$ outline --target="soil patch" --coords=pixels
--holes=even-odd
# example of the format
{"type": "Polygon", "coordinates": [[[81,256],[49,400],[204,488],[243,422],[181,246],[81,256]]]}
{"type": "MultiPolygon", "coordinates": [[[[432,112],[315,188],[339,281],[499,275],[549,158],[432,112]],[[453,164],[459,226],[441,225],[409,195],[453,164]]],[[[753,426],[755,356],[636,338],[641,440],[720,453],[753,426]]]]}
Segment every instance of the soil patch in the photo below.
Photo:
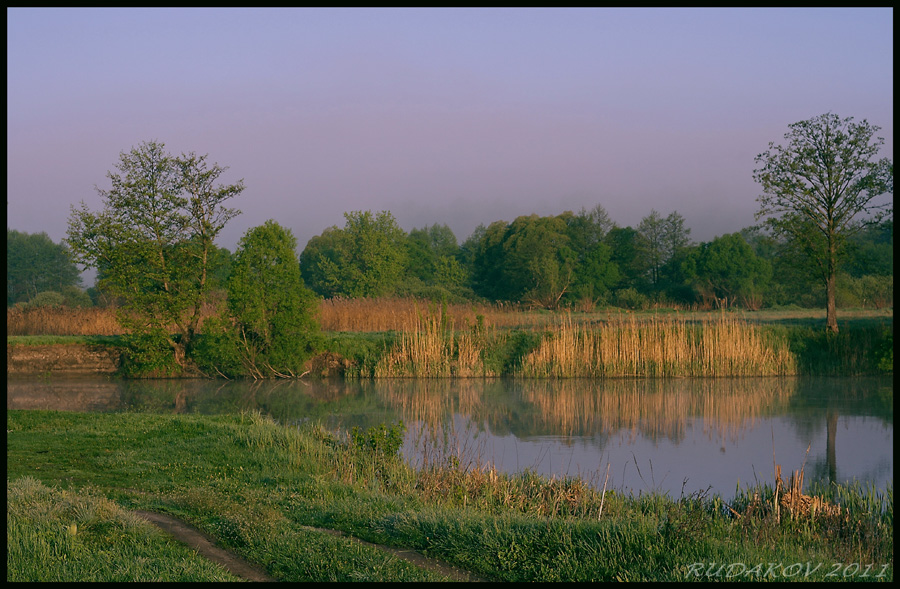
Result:
{"type": "MultiPolygon", "coordinates": [[[[215,545],[214,541],[202,532],[180,519],[164,514],[136,509],[135,514],[151,522],[180,541],[186,544],[208,559],[222,566],[235,575],[249,581],[272,582],[276,580],[265,573],[262,569],[249,563],[237,555],[215,545]]],[[[455,581],[481,582],[485,580],[438,559],[428,557],[414,550],[402,549],[368,542],[336,530],[304,526],[305,529],[337,536],[346,537],[357,543],[377,548],[425,569],[442,574],[455,581]]]]}
{"type": "Polygon", "coordinates": [[[215,545],[211,539],[200,531],[181,520],[165,514],[146,511],[136,510],[135,514],[149,521],[171,535],[176,539],[186,544],[208,559],[220,565],[233,574],[249,581],[271,582],[276,580],[238,556],[215,545]]]}

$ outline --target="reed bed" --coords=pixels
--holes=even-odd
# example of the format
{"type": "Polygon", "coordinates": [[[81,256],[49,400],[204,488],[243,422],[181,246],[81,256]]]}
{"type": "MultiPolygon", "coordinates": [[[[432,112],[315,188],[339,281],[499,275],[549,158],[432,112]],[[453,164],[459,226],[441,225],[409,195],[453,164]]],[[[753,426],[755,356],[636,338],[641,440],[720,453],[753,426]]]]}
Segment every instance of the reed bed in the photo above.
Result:
{"type": "Polygon", "coordinates": [[[418,315],[411,329],[404,330],[397,344],[375,366],[373,374],[376,378],[395,377],[451,377],[498,376],[486,366],[484,360],[484,338],[478,336],[479,329],[459,332],[447,328],[446,316],[441,313],[436,313],[424,318],[418,315]]]}
{"type": "MultiPolygon", "coordinates": [[[[113,307],[91,307],[81,308],[59,307],[28,307],[20,306],[7,308],[7,336],[55,335],[78,336],[113,336],[127,334],[128,330],[121,325],[118,317],[121,310],[113,307]]],[[[216,315],[221,303],[211,302],[204,305],[201,311],[201,320],[216,315]]]]}
{"type": "Polygon", "coordinates": [[[638,319],[634,318],[616,319],[593,326],[575,323],[566,315],[542,341],[538,348],[524,358],[519,375],[527,377],[698,377],[790,375],[797,373],[797,363],[785,340],[768,335],[758,326],[730,316],[722,315],[716,318],[693,323],[677,317],[638,319]]]}
{"type": "MultiPolygon", "coordinates": [[[[514,306],[502,304],[441,304],[409,298],[335,298],[321,300],[319,308],[320,327],[325,331],[350,332],[375,332],[411,330],[421,323],[423,316],[440,313],[445,326],[459,330],[492,327],[512,327],[545,323],[550,319],[547,314],[526,311],[514,306]]],[[[7,309],[7,330],[9,336],[28,335],[123,335],[125,331],[118,322],[115,308],[100,307],[82,308],[52,307],[28,307],[20,306],[7,309]]],[[[204,307],[203,316],[208,317],[216,313],[216,304],[212,303],[204,307]]]]}
{"type": "Polygon", "coordinates": [[[121,335],[125,333],[116,316],[116,310],[111,308],[89,307],[91,308],[11,307],[7,310],[7,336],[50,335],[121,335]]]}
{"type": "Polygon", "coordinates": [[[492,327],[516,327],[543,323],[548,320],[545,314],[524,311],[515,306],[500,303],[492,304],[475,303],[469,304],[454,303],[442,304],[410,298],[333,298],[323,300],[320,305],[319,318],[321,328],[326,331],[376,332],[385,331],[411,331],[421,328],[424,316],[439,314],[443,326],[455,330],[492,327]]]}

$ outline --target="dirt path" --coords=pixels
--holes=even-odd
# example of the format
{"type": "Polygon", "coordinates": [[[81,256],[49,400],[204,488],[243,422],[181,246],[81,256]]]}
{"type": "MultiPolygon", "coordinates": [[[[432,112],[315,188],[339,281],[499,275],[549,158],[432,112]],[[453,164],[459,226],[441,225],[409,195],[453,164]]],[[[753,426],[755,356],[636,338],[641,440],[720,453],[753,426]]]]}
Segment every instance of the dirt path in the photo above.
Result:
{"type": "MultiPolygon", "coordinates": [[[[181,520],[165,514],[139,510],[135,510],[135,514],[151,522],[180,541],[186,544],[208,559],[222,566],[235,575],[249,581],[271,582],[278,581],[269,576],[260,568],[249,563],[237,555],[216,546],[213,540],[200,531],[181,520]]],[[[308,530],[349,538],[353,541],[363,545],[375,547],[418,566],[444,575],[455,581],[463,581],[476,582],[484,580],[442,561],[425,556],[415,550],[407,550],[371,543],[334,530],[304,526],[308,530]]]]}

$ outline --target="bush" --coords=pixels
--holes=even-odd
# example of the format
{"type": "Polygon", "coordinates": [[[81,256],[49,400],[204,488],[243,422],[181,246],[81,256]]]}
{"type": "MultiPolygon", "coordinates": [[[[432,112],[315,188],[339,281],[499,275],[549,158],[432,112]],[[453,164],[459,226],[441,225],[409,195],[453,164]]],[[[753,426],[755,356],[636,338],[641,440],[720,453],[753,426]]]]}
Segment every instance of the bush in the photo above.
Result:
{"type": "Polygon", "coordinates": [[[93,301],[87,292],[75,286],[64,286],[61,292],[65,300],[64,305],[71,308],[78,308],[93,307],[93,301]]]}
{"type": "Polygon", "coordinates": [[[648,304],[648,297],[631,287],[628,288],[619,290],[615,294],[615,298],[614,298],[616,306],[632,310],[642,310],[647,308],[648,304]]]}
{"type": "Polygon", "coordinates": [[[66,302],[63,294],[55,291],[43,291],[34,296],[27,304],[27,306],[35,308],[43,308],[47,307],[54,308],[64,306],[66,302]]]}

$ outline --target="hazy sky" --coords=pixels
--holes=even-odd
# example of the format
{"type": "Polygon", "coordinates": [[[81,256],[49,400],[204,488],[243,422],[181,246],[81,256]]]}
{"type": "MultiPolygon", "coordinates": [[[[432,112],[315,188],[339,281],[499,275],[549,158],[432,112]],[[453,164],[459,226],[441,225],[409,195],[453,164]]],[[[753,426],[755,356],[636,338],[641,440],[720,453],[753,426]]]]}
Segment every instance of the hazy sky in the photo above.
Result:
{"type": "Polygon", "coordinates": [[[880,155],[893,159],[893,12],[891,8],[816,9],[359,9],[40,9],[7,8],[8,48],[7,175],[8,227],[31,233],[44,231],[56,242],[64,237],[71,208],[83,200],[93,211],[102,207],[94,186],[106,188],[120,153],[149,140],[162,141],[171,153],[196,152],[229,169],[224,181],[245,180],[245,192],[229,204],[244,211],[223,232],[218,244],[233,250],[245,231],[272,218],[293,231],[301,252],[308,240],[332,225],[344,227],[344,211],[391,211],[404,231],[445,222],[462,242],[480,225],[530,214],[551,215],[603,205],[617,224],[635,226],[654,209],[665,215],[678,210],[698,242],[754,224],[759,188],[752,180],[755,156],[783,138],[790,124],[829,112],[879,125],[886,144],[880,155]]]}

